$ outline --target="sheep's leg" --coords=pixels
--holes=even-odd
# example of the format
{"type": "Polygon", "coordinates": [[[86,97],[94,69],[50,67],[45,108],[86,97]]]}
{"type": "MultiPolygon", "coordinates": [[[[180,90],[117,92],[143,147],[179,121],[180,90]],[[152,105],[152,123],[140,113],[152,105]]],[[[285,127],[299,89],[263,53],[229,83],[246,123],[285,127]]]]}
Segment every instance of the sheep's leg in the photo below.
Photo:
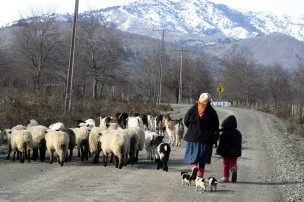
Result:
{"type": "MultiPolygon", "coordinates": [[[[89,144],[87,143],[84,148],[85,156],[85,160],[88,160],[89,152],[90,154],[89,149],[89,144]]],[[[91,155],[90,156],[91,158],[91,155]]]]}
{"type": "Polygon", "coordinates": [[[8,161],[10,159],[10,155],[12,151],[11,145],[9,144],[8,154],[6,158],[8,161]]]}
{"type": "Polygon", "coordinates": [[[36,148],[33,149],[32,158],[30,158],[34,161],[36,161],[36,159],[38,156],[38,149],[36,148]]]}
{"type": "Polygon", "coordinates": [[[114,164],[115,162],[115,167],[118,168],[119,164],[119,157],[115,155],[114,156],[114,162],[115,160],[114,164]]]}
{"type": "Polygon", "coordinates": [[[108,154],[104,154],[103,157],[103,161],[105,168],[107,166],[108,154]]]}
{"type": "Polygon", "coordinates": [[[17,158],[15,159],[19,160],[20,158],[20,153],[21,152],[17,151],[17,158]]]}
{"type": "Polygon", "coordinates": [[[113,163],[114,154],[112,153],[111,152],[110,163],[113,163]]]}
{"type": "Polygon", "coordinates": [[[163,164],[163,170],[167,172],[168,171],[168,167],[167,162],[166,160],[163,164]]]}
{"type": "Polygon", "coordinates": [[[123,166],[123,159],[124,159],[122,155],[120,155],[117,159],[118,163],[118,167],[120,170],[123,166]]]}
{"type": "Polygon", "coordinates": [[[98,164],[99,162],[99,152],[94,152],[93,155],[94,156],[93,160],[93,164],[98,164]]]}
{"type": "Polygon", "coordinates": [[[136,162],[137,164],[138,160],[139,148],[136,152],[136,154],[134,162],[136,162]]]}
{"type": "Polygon", "coordinates": [[[81,153],[81,161],[84,161],[84,150],[83,146],[80,147],[81,153]]]}
{"type": "MultiPolygon", "coordinates": [[[[28,149],[27,151],[28,155],[27,153],[28,158],[26,159],[28,159],[28,163],[30,163],[31,158],[30,157],[30,149],[28,149]]],[[[37,152],[38,152],[38,151],[37,150],[37,152]]]]}
{"type": "Polygon", "coordinates": [[[66,152],[65,159],[66,164],[68,161],[68,149],[66,152]]]}
{"type": "MultiPolygon", "coordinates": [[[[39,143],[41,144],[39,148],[40,157],[39,155],[40,158],[40,161],[43,162],[45,161],[46,147],[46,142],[47,141],[43,140],[39,143]]],[[[36,153],[38,154],[38,152],[36,153]]],[[[38,155],[37,156],[38,159],[38,155]]]]}
{"type": "Polygon", "coordinates": [[[53,152],[51,152],[50,159],[50,164],[54,163],[53,162],[53,152]]]}
{"type": "Polygon", "coordinates": [[[81,155],[80,148],[78,148],[78,157],[82,156],[81,155]]]}
{"type": "Polygon", "coordinates": [[[15,161],[16,151],[13,151],[13,159],[11,160],[15,161]]]}
{"type": "Polygon", "coordinates": [[[40,161],[43,162],[45,161],[46,148],[44,147],[40,147],[39,149],[40,157],[40,161]]]}
{"type": "Polygon", "coordinates": [[[69,160],[70,162],[73,155],[73,149],[74,148],[70,149],[69,160]]]}
{"type": "Polygon", "coordinates": [[[21,154],[20,163],[24,163],[25,155],[26,152],[25,151],[21,152],[21,154]]]}

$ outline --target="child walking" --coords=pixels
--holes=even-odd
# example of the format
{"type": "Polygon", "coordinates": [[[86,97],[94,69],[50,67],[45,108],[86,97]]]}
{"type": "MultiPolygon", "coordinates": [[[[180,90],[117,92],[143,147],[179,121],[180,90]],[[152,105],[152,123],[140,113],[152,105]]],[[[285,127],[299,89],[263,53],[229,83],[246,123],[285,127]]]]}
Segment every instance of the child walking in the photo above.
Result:
{"type": "Polygon", "coordinates": [[[235,116],[231,115],[232,116],[228,116],[221,124],[221,128],[220,131],[223,131],[220,137],[219,145],[217,149],[217,154],[223,157],[223,178],[220,180],[223,182],[228,182],[230,173],[231,171],[231,181],[236,183],[237,179],[237,158],[241,156],[241,152],[242,136],[240,132],[237,128],[237,122],[235,116]]]}

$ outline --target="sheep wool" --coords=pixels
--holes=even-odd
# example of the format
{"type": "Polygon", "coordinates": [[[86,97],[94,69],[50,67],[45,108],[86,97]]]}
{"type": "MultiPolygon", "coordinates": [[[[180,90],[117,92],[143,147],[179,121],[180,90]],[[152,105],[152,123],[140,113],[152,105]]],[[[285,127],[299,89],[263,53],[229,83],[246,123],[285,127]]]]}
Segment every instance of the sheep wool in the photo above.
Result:
{"type": "Polygon", "coordinates": [[[63,167],[64,161],[67,161],[67,157],[69,141],[69,137],[68,134],[62,131],[49,131],[45,136],[46,141],[47,149],[50,154],[50,164],[54,163],[53,162],[53,153],[56,152],[58,157],[59,157],[59,162],[63,167]]]}
{"type": "Polygon", "coordinates": [[[13,153],[14,151],[13,157],[13,161],[15,160],[15,156],[17,152],[20,152],[21,154],[20,162],[23,163],[27,152],[28,163],[29,161],[30,163],[30,151],[32,147],[32,137],[31,133],[27,130],[13,130],[11,136],[11,146],[13,153]]]}
{"type": "Polygon", "coordinates": [[[123,130],[118,130],[114,132],[112,131],[109,132],[105,130],[106,131],[102,131],[102,134],[100,138],[102,151],[103,151],[104,159],[104,166],[107,166],[107,162],[109,154],[113,153],[114,154],[115,164],[116,168],[117,168],[121,169],[127,162],[127,155],[129,151],[130,143],[130,139],[128,135],[123,132],[123,130]]]}
{"type": "Polygon", "coordinates": [[[102,131],[100,127],[93,127],[91,130],[89,137],[89,141],[90,151],[93,157],[93,163],[96,164],[99,162],[99,155],[101,151],[101,143],[100,138],[102,134],[102,131]]]}

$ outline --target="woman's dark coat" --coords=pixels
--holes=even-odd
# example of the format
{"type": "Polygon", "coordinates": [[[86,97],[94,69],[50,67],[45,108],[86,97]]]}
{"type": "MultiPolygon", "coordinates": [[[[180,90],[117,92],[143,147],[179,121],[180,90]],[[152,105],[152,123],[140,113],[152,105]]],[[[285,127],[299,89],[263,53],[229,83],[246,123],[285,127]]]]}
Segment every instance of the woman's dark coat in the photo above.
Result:
{"type": "Polygon", "coordinates": [[[224,120],[222,124],[222,129],[219,130],[223,131],[220,137],[219,145],[216,153],[224,157],[240,157],[241,155],[241,151],[242,137],[240,132],[236,129],[237,127],[237,122],[235,116],[231,115],[224,120]]]}
{"type": "Polygon", "coordinates": [[[206,108],[204,115],[202,119],[200,119],[198,112],[198,108],[197,103],[190,108],[185,116],[184,122],[186,126],[188,129],[186,134],[184,138],[185,141],[190,142],[198,142],[206,144],[213,144],[215,140],[215,131],[217,131],[219,127],[219,122],[218,117],[216,112],[210,104],[209,102],[206,108]]]}

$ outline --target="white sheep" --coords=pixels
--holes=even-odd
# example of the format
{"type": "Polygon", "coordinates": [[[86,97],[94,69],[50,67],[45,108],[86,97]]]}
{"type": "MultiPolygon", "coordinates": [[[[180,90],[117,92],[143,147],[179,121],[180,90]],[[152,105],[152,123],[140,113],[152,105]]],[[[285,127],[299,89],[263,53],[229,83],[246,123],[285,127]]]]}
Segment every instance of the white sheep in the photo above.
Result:
{"type": "Polygon", "coordinates": [[[49,126],[49,129],[53,131],[62,131],[65,127],[63,123],[61,122],[56,122],[58,123],[54,123],[49,126]]]}
{"type": "Polygon", "coordinates": [[[38,126],[39,124],[35,119],[31,119],[29,125],[28,123],[27,128],[34,126],[38,126]]]}
{"type": "Polygon", "coordinates": [[[20,162],[23,163],[24,163],[24,159],[26,158],[26,155],[28,159],[28,162],[30,162],[30,152],[32,145],[32,137],[31,133],[27,130],[13,130],[11,136],[10,141],[11,139],[11,146],[13,153],[13,161],[15,160],[15,156],[17,152],[20,152],[21,154],[20,162]],[[27,155],[25,154],[27,153],[27,155]]]}
{"type": "Polygon", "coordinates": [[[139,151],[142,151],[144,147],[145,143],[145,134],[143,129],[144,127],[142,120],[140,117],[129,117],[127,120],[127,129],[130,129],[134,131],[134,133],[140,134],[139,135],[139,139],[138,148],[136,152],[135,159],[134,161],[137,162],[138,160],[138,155],[139,151]]]}
{"type": "Polygon", "coordinates": [[[93,157],[93,162],[94,164],[98,164],[99,160],[99,155],[101,151],[101,143],[100,138],[102,134],[102,131],[100,127],[93,127],[89,135],[89,141],[90,151],[93,157]]]}
{"type": "MultiPolygon", "coordinates": [[[[5,129],[3,133],[3,138],[6,142],[7,140],[8,146],[8,154],[6,158],[8,160],[10,159],[10,155],[12,150],[11,145],[11,135],[13,131],[18,130],[26,130],[26,127],[22,125],[17,125],[15,126],[11,129],[5,129]]],[[[17,153],[17,159],[19,159],[19,153],[17,153]]]]}
{"type": "Polygon", "coordinates": [[[90,131],[91,129],[87,127],[81,127],[79,128],[72,128],[73,132],[74,131],[76,139],[76,143],[78,151],[78,157],[81,157],[81,161],[88,160],[89,146],[89,137],[90,131]]]}
{"type": "Polygon", "coordinates": [[[33,126],[31,125],[33,124],[29,124],[27,130],[31,133],[32,137],[32,150],[33,148],[32,160],[34,160],[35,161],[38,156],[38,151],[39,149],[41,163],[42,162],[44,162],[45,158],[46,147],[45,138],[45,134],[47,133],[48,129],[47,127],[41,125],[33,126]]]}
{"type": "Polygon", "coordinates": [[[130,140],[123,130],[110,131],[104,130],[100,138],[102,151],[103,151],[103,156],[104,166],[107,166],[107,163],[109,154],[113,153],[115,161],[115,166],[120,169],[125,165],[127,164],[127,157],[129,150],[130,144],[130,140]]]}
{"type": "Polygon", "coordinates": [[[87,119],[85,122],[79,123],[79,126],[82,127],[86,127],[91,128],[95,127],[95,120],[93,119],[87,119]]]}
{"type": "Polygon", "coordinates": [[[145,131],[145,148],[147,152],[147,159],[153,160],[155,155],[155,148],[152,146],[151,141],[157,137],[159,135],[155,132],[149,131],[145,131]]]}
{"type": "Polygon", "coordinates": [[[47,149],[50,154],[50,164],[54,163],[53,162],[53,156],[54,152],[56,152],[58,161],[61,165],[62,167],[63,165],[65,160],[67,163],[68,148],[69,142],[69,138],[68,134],[62,131],[49,131],[45,136],[47,149]]]}

